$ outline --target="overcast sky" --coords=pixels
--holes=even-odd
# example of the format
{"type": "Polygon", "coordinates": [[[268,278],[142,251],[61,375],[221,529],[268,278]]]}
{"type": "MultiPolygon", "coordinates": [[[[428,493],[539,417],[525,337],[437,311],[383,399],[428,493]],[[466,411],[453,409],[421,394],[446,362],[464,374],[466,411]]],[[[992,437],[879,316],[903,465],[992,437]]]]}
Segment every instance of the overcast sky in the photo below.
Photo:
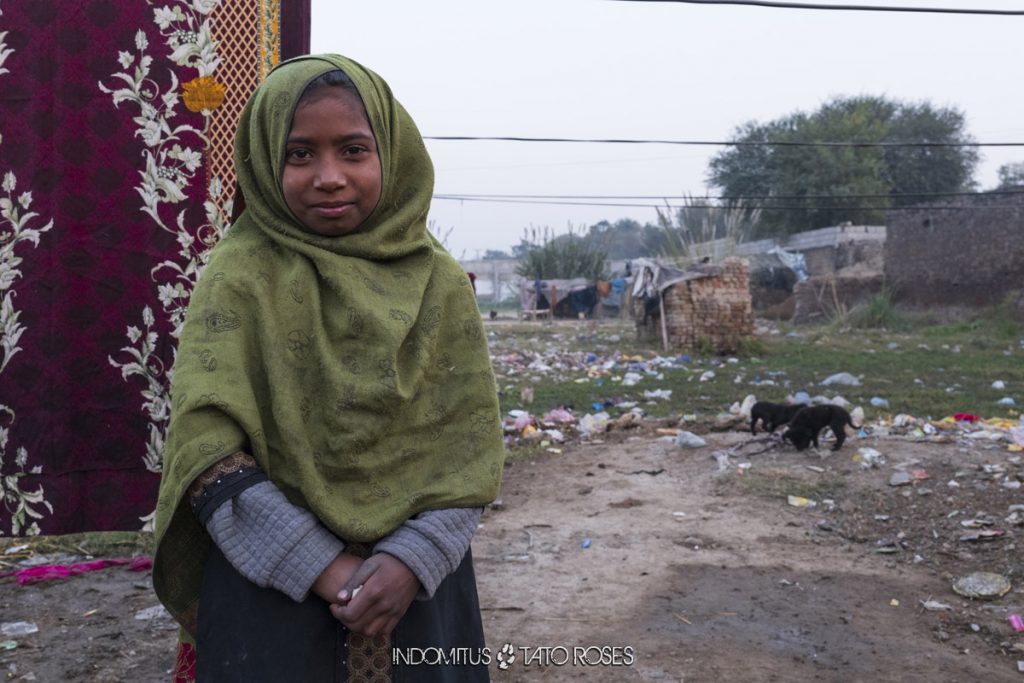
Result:
{"type": "MultiPolygon", "coordinates": [[[[425,135],[561,137],[726,140],[745,121],[766,122],[798,110],[812,111],[832,96],[869,94],[956,107],[966,113],[969,132],[979,141],[1024,141],[1024,63],[1020,50],[1024,17],[797,10],[598,0],[370,0],[364,1],[312,0],[312,52],[341,52],[383,75],[425,135]]],[[[436,169],[435,194],[705,195],[707,162],[719,148],[648,145],[426,141],[436,169]]],[[[654,223],[655,209],[458,202],[434,199],[430,216],[456,257],[472,258],[488,249],[508,250],[530,226],[561,232],[626,217],[654,223]]],[[[858,0],[855,4],[1024,9],[1023,0],[858,0]]],[[[999,165],[1024,159],[1024,148],[986,148],[976,176],[982,190],[995,186],[999,165]]]]}

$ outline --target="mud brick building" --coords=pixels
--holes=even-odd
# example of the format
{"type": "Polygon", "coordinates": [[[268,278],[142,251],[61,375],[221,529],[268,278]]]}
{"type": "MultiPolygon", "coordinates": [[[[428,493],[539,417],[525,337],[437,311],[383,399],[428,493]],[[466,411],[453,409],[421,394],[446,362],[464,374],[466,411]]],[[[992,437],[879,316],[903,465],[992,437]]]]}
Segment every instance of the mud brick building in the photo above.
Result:
{"type": "Polygon", "coordinates": [[[885,244],[885,277],[898,302],[918,306],[978,307],[1001,303],[1009,294],[1017,298],[1019,313],[1019,292],[1024,286],[1024,197],[1017,195],[992,195],[961,199],[955,204],[969,208],[953,209],[949,203],[924,206],[918,210],[891,212],[888,221],[888,238],[885,244]]]}
{"type": "Polygon", "coordinates": [[[665,318],[664,328],[658,315],[644,317],[644,306],[636,307],[638,334],[648,339],[667,341],[668,349],[676,352],[711,349],[722,353],[735,352],[743,341],[754,337],[754,320],[749,283],[747,263],[745,259],[730,257],[721,263],[695,266],[685,271],[663,272],[664,278],[660,287],[665,318]]]}

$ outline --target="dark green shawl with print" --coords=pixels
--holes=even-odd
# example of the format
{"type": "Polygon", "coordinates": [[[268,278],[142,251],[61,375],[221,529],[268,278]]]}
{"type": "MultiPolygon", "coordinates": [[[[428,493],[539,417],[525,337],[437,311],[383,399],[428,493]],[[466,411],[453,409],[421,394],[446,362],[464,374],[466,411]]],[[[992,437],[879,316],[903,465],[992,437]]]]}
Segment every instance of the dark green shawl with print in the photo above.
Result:
{"type": "Polygon", "coordinates": [[[155,587],[162,601],[190,631],[203,563],[210,541],[184,500],[187,487],[206,468],[238,450],[248,451],[292,502],[310,510],[339,537],[349,541],[373,541],[388,534],[415,513],[431,509],[485,505],[496,496],[502,471],[503,447],[495,383],[481,321],[468,276],[427,231],[426,218],[433,187],[433,168],[416,126],[377,74],[338,56],[310,56],[286,62],[270,74],[241,114],[235,149],[236,172],[247,207],[213,252],[192,296],[174,367],[171,419],[156,517],[155,587]],[[286,206],[280,183],[287,132],[300,93],[313,78],[338,67],[347,73],[360,91],[377,143],[383,173],[381,200],[359,230],[343,237],[322,237],[306,231],[286,206]]]}

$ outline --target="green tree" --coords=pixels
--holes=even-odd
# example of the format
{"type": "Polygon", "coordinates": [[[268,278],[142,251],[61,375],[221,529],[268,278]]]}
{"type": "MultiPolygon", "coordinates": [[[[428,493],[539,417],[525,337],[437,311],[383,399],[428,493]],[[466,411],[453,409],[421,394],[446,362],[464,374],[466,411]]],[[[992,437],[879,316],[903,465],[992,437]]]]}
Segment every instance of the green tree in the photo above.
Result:
{"type": "Polygon", "coordinates": [[[1024,162],[1018,162],[1001,165],[998,170],[999,184],[995,189],[1001,191],[1005,190],[1024,189],[1024,162]]]}
{"type": "Polygon", "coordinates": [[[524,230],[524,236],[520,244],[528,246],[520,257],[516,270],[516,274],[529,279],[560,279],[583,278],[590,280],[606,279],[607,251],[599,246],[596,241],[575,233],[571,225],[568,233],[554,238],[549,228],[524,230]]]}
{"type": "MultiPolygon", "coordinates": [[[[765,197],[748,201],[764,210],[753,238],[788,234],[849,221],[868,223],[884,223],[886,208],[928,200],[924,193],[965,191],[974,188],[972,177],[979,155],[974,147],[850,147],[828,146],[742,145],[725,149],[711,160],[706,178],[727,196],[765,197]],[[860,198],[849,195],[880,195],[860,198]]],[[[738,142],[784,142],[800,143],[830,141],[874,143],[900,142],[969,143],[964,114],[955,109],[937,108],[928,103],[904,103],[874,96],[836,97],[812,113],[797,112],[768,123],[749,122],[736,129],[731,140],[738,142]]]]}
{"type": "Polygon", "coordinates": [[[655,225],[643,225],[634,219],[624,218],[617,221],[613,224],[605,220],[590,226],[586,238],[605,250],[609,259],[631,259],[651,255],[645,245],[645,235],[648,229],[657,229],[655,225]]]}

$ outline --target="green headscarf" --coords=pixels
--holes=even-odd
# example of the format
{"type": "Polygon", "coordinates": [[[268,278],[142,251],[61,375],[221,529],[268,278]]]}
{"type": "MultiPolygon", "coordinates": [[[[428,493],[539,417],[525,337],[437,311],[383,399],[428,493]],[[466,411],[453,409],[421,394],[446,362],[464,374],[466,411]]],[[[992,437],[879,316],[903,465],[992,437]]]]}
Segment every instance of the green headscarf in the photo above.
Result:
{"type": "Polygon", "coordinates": [[[334,534],[348,541],[372,542],[388,534],[410,517],[424,510],[485,505],[497,495],[504,455],[496,388],[480,316],[467,274],[427,231],[426,218],[433,187],[433,168],[416,126],[379,76],[347,58],[323,54],[290,60],[276,68],[250,99],[241,115],[235,145],[235,165],[246,208],[214,250],[192,296],[177,354],[172,389],[172,411],[156,517],[155,587],[163,603],[190,631],[209,538],[190,509],[185,492],[194,479],[217,461],[241,449],[252,454],[273,483],[294,503],[313,512],[334,534]],[[357,86],[376,139],[383,174],[380,203],[357,231],[341,237],[323,237],[307,231],[286,206],[281,184],[286,139],[298,99],[309,81],[331,70],[342,69],[357,86]]]}

